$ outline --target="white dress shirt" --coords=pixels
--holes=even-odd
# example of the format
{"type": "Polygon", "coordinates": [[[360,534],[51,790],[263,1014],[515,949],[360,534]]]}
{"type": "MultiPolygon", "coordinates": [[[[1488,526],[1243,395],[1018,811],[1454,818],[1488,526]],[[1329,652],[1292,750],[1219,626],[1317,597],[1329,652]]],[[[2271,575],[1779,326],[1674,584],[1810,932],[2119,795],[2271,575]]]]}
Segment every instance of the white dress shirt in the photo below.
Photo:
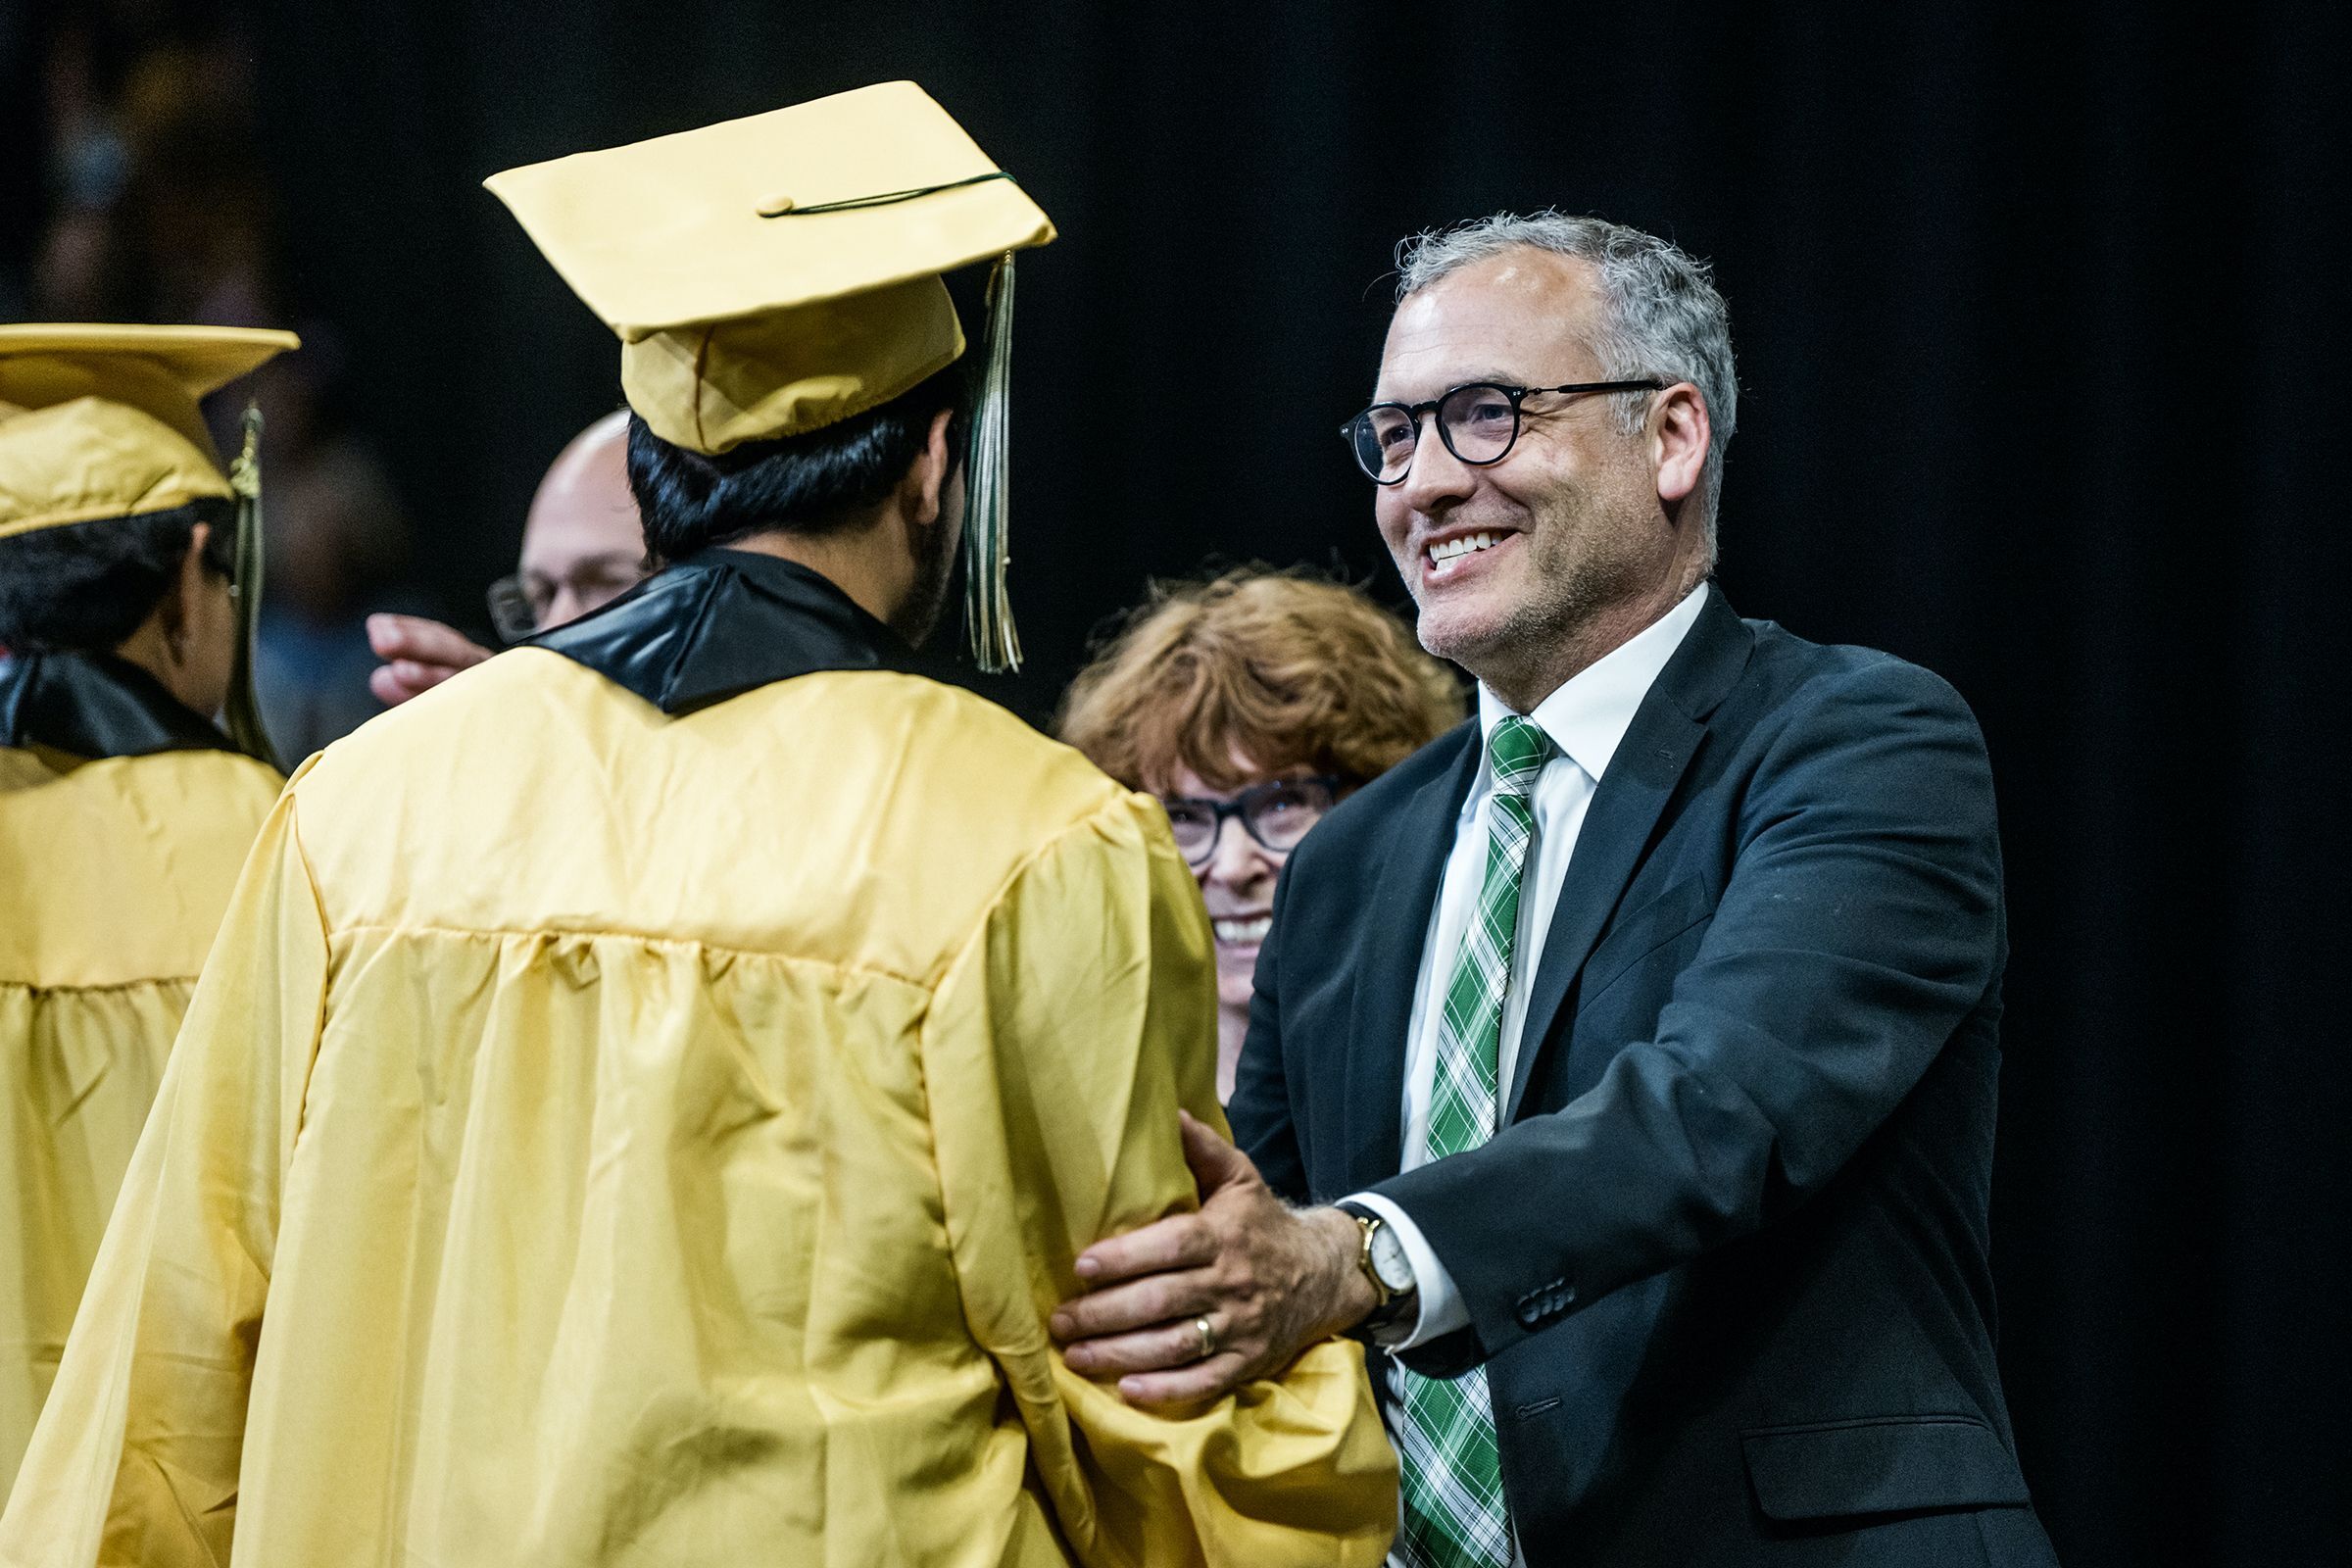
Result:
{"type": "MultiPolygon", "coordinates": [[[[1497,1114],[1509,1096],[1527,1011],[1527,999],[1583,822],[1597,787],[1640,706],[1704,608],[1704,587],[1690,593],[1660,619],[1560,686],[1526,715],[1543,729],[1556,749],[1540,773],[1532,795],[1535,833],[1525,864],[1498,1045],[1497,1114]]],[[[1482,684],[1478,692],[1482,747],[1478,773],[1464,801],[1422,950],[1410,1021],[1402,1095],[1402,1170],[1424,1164],[1445,992],[1484,882],[1493,783],[1490,742],[1494,726],[1511,711],[1482,684]]],[[[1417,1320],[1381,1339],[1389,1349],[1411,1348],[1467,1325],[1470,1316],[1453,1281],[1410,1217],[1396,1203],[1368,1191],[1346,1200],[1380,1215],[1398,1237],[1413,1271],[1418,1299],[1417,1320]]]]}

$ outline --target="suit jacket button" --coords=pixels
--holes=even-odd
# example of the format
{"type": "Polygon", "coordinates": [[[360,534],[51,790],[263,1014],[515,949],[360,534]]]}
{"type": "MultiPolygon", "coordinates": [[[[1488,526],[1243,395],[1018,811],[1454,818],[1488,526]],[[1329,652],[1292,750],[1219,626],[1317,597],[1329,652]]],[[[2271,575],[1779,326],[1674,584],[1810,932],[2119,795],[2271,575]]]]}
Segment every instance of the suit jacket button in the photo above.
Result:
{"type": "Polygon", "coordinates": [[[1540,1325],[1544,1315],[1543,1300],[1538,1298],[1529,1298],[1517,1302],[1516,1315],[1522,1326],[1532,1329],[1540,1325]]]}

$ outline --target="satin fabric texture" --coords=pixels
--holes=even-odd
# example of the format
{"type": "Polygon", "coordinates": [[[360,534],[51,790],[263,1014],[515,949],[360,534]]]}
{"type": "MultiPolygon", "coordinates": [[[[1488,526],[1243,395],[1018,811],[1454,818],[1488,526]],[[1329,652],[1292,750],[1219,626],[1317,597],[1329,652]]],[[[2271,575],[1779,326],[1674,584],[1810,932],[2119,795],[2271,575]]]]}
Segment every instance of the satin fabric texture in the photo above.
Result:
{"type": "Polygon", "coordinates": [[[0,1148],[0,1491],[13,1479],[45,1398],[110,1212],[198,975],[246,855],[282,782],[269,767],[224,750],[180,750],[85,760],[31,744],[0,747],[0,1102],[6,1105],[0,1148]]]}
{"type": "Polygon", "coordinates": [[[1176,1414],[1147,1413],[1067,1368],[1043,1328],[1086,1245],[1195,1203],[1176,1110],[1224,1126],[1213,1093],[1214,983],[1207,921],[1159,811],[1007,714],[956,689],[887,669],[812,672],[673,716],[556,652],[522,648],[374,721],[300,769],[264,828],[193,1004],[0,1535],[7,1565],[459,1565],[1379,1563],[1396,1521],[1396,1470],[1356,1347],[1324,1343],[1276,1379],[1176,1414]]]}

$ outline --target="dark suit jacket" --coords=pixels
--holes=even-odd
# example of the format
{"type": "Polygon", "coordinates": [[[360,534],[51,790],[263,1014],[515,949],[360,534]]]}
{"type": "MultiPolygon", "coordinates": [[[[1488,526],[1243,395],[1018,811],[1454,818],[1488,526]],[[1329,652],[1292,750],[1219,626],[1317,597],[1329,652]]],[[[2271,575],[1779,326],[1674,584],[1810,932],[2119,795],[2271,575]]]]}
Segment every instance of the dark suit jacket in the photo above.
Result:
{"type": "Polygon", "coordinates": [[[1369,1187],[1411,1214],[1464,1295],[1470,1326],[1403,1356],[1416,1371],[1445,1377],[1483,1363],[1492,1385],[1507,1496],[1530,1564],[2034,1564],[2053,1561],[2019,1470],[1996,1365],[1986,1231],[2005,935],[1992,790],[1983,739],[1963,702],[1937,677],[1881,653],[1807,644],[1768,622],[1741,621],[1711,585],[1701,614],[1639,710],[1588,811],[1544,947],[1499,1134],[1483,1148],[1399,1176],[1402,1078],[1415,975],[1456,817],[1479,764],[1476,723],[1446,735],[1341,806],[1294,854],[1278,892],[1230,1115],[1238,1138],[1278,1192],[1324,1202],[1369,1187]]]}

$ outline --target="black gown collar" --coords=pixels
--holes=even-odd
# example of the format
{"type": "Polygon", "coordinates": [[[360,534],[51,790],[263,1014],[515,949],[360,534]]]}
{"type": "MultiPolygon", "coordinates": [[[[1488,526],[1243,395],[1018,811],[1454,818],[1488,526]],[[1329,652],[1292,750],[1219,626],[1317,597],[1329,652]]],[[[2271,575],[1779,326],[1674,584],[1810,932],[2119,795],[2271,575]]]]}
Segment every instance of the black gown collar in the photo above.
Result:
{"type": "Polygon", "coordinates": [[[211,721],[183,705],[147,670],[112,655],[51,652],[0,658],[0,746],[26,747],[37,745],[90,760],[178,750],[238,750],[211,721]]]}
{"type": "Polygon", "coordinates": [[[789,561],[754,553],[713,548],[677,562],[612,605],[532,639],[526,644],[561,655],[595,671],[671,715],[683,714],[774,682],[820,671],[883,669],[914,672],[913,655],[903,640],[821,574],[789,561]]]}

